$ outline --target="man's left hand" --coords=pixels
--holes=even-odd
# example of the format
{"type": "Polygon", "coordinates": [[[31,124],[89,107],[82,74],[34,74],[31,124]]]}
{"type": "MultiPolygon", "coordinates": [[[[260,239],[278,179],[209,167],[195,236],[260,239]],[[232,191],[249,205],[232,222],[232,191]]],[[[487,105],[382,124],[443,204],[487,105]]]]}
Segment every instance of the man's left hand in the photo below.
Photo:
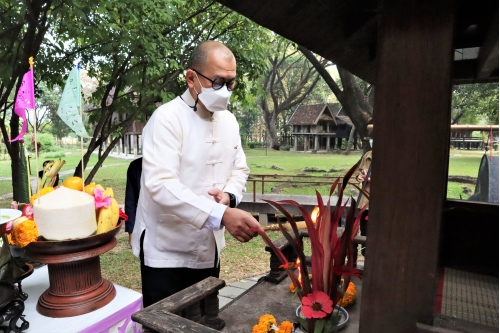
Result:
{"type": "Polygon", "coordinates": [[[229,207],[230,201],[230,199],[229,194],[223,192],[222,190],[216,188],[209,191],[208,192],[209,195],[213,196],[216,202],[227,206],[229,207]]]}

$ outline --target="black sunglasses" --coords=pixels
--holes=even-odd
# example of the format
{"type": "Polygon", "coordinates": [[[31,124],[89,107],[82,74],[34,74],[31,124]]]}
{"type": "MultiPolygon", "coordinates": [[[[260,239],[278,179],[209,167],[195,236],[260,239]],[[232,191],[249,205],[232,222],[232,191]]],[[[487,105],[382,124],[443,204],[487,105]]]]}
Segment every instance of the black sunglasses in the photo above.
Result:
{"type": "Polygon", "coordinates": [[[225,79],[221,77],[217,77],[213,80],[212,80],[199,72],[197,70],[190,68],[192,70],[199,75],[206,79],[212,83],[212,88],[215,90],[220,90],[225,84],[229,92],[230,91],[231,91],[236,87],[237,83],[236,79],[233,79],[229,81],[225,81],[225,79]]]}

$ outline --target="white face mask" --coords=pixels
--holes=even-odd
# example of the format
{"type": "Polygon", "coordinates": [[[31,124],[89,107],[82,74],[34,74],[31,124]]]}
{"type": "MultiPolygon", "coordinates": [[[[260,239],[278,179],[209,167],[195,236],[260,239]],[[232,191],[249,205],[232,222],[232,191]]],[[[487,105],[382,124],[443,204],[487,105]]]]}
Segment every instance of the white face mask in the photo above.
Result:
{"type": "Polygon", "coordinates": [[[199,100],[202,102],[206,109],[212,112],[219,111],[226,111],[229,100],[233,92],[228,90],[226,85],[220,89],[216,90],[212,88],[206,88],[202,86],[197,75],[196,75],[201,87],[202,92],[198,94],[195,88],[195,91],[198,95],[199,100]]]}

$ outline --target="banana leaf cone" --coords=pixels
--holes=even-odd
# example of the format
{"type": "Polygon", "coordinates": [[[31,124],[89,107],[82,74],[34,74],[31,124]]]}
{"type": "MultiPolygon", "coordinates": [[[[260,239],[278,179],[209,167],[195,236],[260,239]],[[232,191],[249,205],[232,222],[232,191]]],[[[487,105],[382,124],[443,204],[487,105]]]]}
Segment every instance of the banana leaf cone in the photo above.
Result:
{"type": "Polygon", "coordinates": [[[31,195],[30,186],[30,178],[29,165],[27,164],[27,160],[24,146],[21,142],[20,147],[19,172],[20,177],[19,186],[19,196],[18,198],[20,203],[29,203],[31,195]]]}

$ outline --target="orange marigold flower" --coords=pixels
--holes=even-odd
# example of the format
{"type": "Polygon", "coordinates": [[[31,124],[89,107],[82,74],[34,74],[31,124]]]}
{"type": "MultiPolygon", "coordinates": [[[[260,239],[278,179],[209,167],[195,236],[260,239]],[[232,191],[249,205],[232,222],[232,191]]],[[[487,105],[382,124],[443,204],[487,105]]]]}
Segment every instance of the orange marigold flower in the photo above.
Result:
{"type": "Polygon", "coordinates": [[[32,220],[26,220],[15,227],[12,233],[12,238],[16,245],[23,247],[27,246],[28,244],[37,240],[38,238],[38,231],[35,222],[32,220]]]}
{"type": "Polygon", "coordinates": [[[338,301],[337,305],[344,307],[354,304],[356,297],[357,292],[355,284],[352,282],[350,282],[344,296],[338,301]]]}
{"type": "Polygon", "coordinates": [[[293,327],[293,323],[292,323],[289,321],[283,321],[279,327],[279,333],[292,333],[293,327]]]}
{"type": "Polygon", "coordinates": [[[258,324],[253,326],[252,331],[252,333],[268,333],[271,326],[265,323],[260,323],[258,324]]]}
{"type": "Polygon", "coordinates": [[[9,234],[7,234],[7,238],[10,245],[15,245],[15,240],[13,238],[13,234],[11,233],[9,234]]]}
{"type": "Polygon", "coordinates": [[[259,324],[264,323],[269,324],[269,327],[271,323],[272,324],[277,325],[277,324],[276,320],[274,316],[270,314],[264,314],[266,315],[262,315],[259,319],[259,324]]]}
{"type": "MultiPolygon", "coordinates": [[[[54,188],[52,187],[47,187],[40,190],[40,197],[44,195],[53,191],[54,191],[54,188]]],[[[30,201],[31,204],[33,204],[38,197],[38,193],[31,196],[30,201]]]]}

